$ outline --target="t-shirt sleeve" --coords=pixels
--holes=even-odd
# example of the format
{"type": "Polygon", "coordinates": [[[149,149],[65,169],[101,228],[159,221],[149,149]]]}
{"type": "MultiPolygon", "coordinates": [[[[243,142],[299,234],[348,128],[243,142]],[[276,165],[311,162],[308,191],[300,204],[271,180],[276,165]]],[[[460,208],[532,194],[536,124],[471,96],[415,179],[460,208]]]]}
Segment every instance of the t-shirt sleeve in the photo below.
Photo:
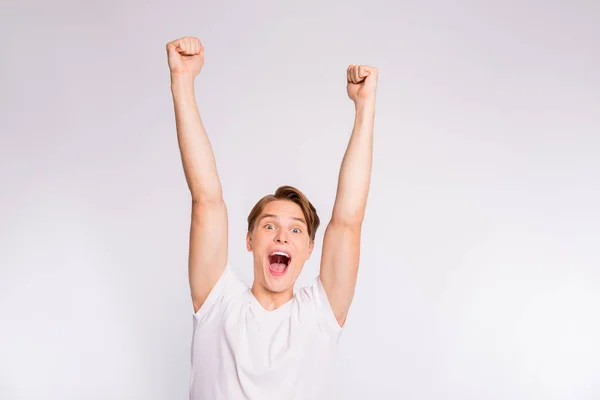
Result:
{"type": "Polygon", "coordinates": [[[193,314],[196,322],[201,323],[205,323],[219,315],[229,302],[242,294],[246,287],[228,264],[219,279],[198,311],[193,314]]]}
{"type": "Polygon", "coordinates": [[[318,324],[320,328],[327,333],[337,335],[344,329],[339,324],[332,309],[320,279],[318,275],[311,286],[302,289],[303,296],[314,308],[316,315],[318,324]]]}

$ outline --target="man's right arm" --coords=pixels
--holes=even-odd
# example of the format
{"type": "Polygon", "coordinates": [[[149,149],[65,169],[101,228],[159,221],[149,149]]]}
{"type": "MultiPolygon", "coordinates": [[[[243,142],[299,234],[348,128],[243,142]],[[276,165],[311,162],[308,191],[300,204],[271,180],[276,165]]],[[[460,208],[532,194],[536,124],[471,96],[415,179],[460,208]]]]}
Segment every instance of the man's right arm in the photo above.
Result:
{"type": "Polygon", "coordinates": [[[190,286],[194,312],[198,311],[222,274],[227,264],[228,242],[228,223],[227,210],[223,199],[221,183],[218,174],[212,147],[202,122],[195,98],[194,78],[201,70],[204,59],[203,47],[198,39],[186,37],[167,44],[167,49],[171,74],[171,90],[173,98],[178,142],[185,176],[192,198],[188,266],[190,286]]]}

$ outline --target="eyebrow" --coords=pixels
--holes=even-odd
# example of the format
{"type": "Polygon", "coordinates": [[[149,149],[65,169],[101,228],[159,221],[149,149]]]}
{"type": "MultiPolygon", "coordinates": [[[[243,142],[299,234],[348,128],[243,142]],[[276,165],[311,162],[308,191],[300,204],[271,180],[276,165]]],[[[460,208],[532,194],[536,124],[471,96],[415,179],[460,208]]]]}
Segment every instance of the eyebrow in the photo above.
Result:
{"type": "MultiPolygon", "coordinates": [[[[264,220],[262,219],[268,218],[279,219],[279,217],[277,215],[273,214],[265,214],[259,218],[259,221],[264,220]]],[[[307,224],[303,218],[295,217],[290,217],[293,219],[303,223],[306,225],[308,225],[307,224]]]]}

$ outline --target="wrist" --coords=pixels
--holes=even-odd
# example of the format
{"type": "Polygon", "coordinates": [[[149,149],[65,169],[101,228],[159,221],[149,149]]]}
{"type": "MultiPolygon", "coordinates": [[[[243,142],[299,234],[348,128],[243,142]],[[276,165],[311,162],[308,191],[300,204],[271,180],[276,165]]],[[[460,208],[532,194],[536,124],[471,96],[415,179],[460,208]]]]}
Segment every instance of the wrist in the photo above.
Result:
{"type": "Polygon", "coordinates": [[[375,109],[375,98],[370,99],[357,101],[355,103],[355,110],[357,114],[367,114],[374,113],[375,109]]]}
{"type": "Polygon", "coordinates": [[[194,76],[186,74],[175,74],[171,73],[171,89],[194,89],[194,76]]]}

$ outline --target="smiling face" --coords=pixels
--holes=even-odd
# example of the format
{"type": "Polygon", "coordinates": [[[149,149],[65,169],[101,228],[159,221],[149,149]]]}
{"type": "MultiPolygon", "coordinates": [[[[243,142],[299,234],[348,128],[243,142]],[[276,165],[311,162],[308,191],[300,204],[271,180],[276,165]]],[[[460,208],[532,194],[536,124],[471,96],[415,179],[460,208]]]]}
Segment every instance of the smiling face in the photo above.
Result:
{"type": "Polygon", "coordinates": [[[312,252],[314,244],[309,235],[306,221],[300,206],[290,200],[274,200],[266,204],[257,219],[252,232],[248,233],[246,238],[247,250],[253,252],[254,266],[254,282],[271,292],[279,293],[289,291],[293,292],[294,285],[305,263],[309,258],[312,252]]]}

